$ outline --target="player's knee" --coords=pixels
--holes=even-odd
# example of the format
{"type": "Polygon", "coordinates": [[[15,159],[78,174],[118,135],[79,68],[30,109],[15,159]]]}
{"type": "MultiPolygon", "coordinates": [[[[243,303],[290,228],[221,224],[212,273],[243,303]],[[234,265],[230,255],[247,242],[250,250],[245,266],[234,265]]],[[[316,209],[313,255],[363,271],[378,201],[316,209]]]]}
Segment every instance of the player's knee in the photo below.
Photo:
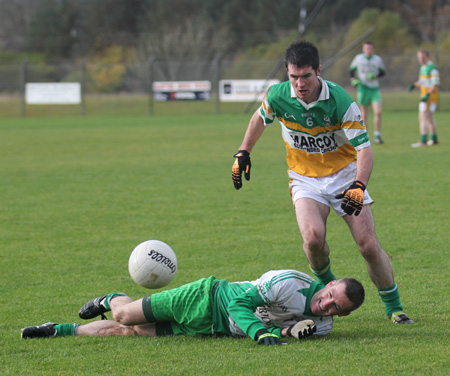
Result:
{"type": "Polygon", "coordinates": [[[358,244],[359,251],[366,261],[370,261],[377,258],[380,251],[381,253],[381,247],[377,239],[368,238],[358,244]]]}
{"type": "Polygon", "coordinates": [[[131,325],[132,323],[132,318],[128,310],[124,307],[117,307],[116,309],[112,311],[112,313],[113,319],[123,325],[131,325]]]}
{"type": "Polygon", "coordinates": [[[309,230],[306,234],[302,234],[303,236],[303,240],[304,248],[311,252],[319,252],[323,250],[325,243],[325,236],[319,232],[318,232],[314,230],[309,230]]]}

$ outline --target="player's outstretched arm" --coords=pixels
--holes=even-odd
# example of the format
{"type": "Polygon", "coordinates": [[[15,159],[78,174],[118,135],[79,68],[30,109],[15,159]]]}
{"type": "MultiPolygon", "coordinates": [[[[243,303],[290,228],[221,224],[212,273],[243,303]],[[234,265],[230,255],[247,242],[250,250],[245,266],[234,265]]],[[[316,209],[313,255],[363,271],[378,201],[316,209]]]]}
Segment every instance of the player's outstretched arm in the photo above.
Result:
{"type": "Polygon", "coordinates": [[[259,108],[253,115],[250,121],[242,143],[237,153],[234,155],[235,159],[232,169],[232,178],[235,189],[239,190],[242,186],[242,173],[244,173],[245,178],[248,182],[250,179],[250,172],[251,166],[250,153],[254,146],[261,136],[265,128],[263,120],[259,115],[259,108]]]}

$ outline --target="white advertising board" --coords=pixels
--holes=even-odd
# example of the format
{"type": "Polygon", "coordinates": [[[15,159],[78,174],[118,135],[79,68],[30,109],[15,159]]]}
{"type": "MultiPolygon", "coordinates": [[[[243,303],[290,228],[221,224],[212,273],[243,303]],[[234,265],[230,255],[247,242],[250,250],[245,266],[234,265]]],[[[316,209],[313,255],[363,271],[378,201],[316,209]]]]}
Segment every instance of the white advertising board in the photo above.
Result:
{"type": "Polygon", "coordinates": [[[220,92],[219,91],[220,100],[224,102],[239,102],[243,101],[245,102],[255,100],[261,101],[270,86],[280,83],[280,81],[275,79],[269,80],[260,79],[258,80],[222,80],[219,82],[220,92]]]}
{"type": "Polygon", "coordinates": [[[81,104],[81,87],[80,83],[26,83],[25,90],[25,100],[27,104],[81,104]]]}
{"type": "Polygon", "coordinates": [[[211,82],[209,81],[155,81],[152,86],[155,100],[160,101],[183,100],[210,100],[211,82]]]}

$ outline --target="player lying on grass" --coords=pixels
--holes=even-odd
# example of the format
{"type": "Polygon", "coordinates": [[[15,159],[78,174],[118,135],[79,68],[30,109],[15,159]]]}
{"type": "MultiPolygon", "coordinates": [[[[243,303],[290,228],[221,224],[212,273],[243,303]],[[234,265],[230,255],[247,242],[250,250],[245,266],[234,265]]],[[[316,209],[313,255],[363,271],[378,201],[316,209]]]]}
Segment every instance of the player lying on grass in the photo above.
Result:
{"type": "Polygon", "coordinates": [[[236,337],[248,336],[261,345],[273,345],[284,344],[280,337],[294,337],[300,339],[313,335],[326,335],[332,330],[334,315],[343,316],[358,308],[364,301],[364,289],[360,282],[352,278],[346,278],[330,282],[325,287],[306,274],[293,270],[268,271],[255,281],[231,282],[217,279],[213,276],[172,289],[157,293],[135,301],[123,293],[113,293],[91,300],[80,309],[79,316],[83,319],[91,319],[111,311],[113,320],[94,321],[84,325],[47,323],[39,326],[29,326],[22,330],[22,338],[29,338],[75,335],[101,336],[120,335],[137,335],[153,337],[167,335],[226,335],[236,337]]]}

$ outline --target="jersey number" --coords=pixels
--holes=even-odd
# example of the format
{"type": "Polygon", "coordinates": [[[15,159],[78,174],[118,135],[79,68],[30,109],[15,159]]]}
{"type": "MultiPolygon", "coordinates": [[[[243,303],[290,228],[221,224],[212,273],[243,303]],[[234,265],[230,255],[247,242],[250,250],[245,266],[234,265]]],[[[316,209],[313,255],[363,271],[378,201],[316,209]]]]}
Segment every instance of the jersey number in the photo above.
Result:
{"type": "Polygon", "coordinates": [[[307,127],[312,128],[314,125],[313,119],[312,117],[308,117],[306,120],[307,127]]]}

